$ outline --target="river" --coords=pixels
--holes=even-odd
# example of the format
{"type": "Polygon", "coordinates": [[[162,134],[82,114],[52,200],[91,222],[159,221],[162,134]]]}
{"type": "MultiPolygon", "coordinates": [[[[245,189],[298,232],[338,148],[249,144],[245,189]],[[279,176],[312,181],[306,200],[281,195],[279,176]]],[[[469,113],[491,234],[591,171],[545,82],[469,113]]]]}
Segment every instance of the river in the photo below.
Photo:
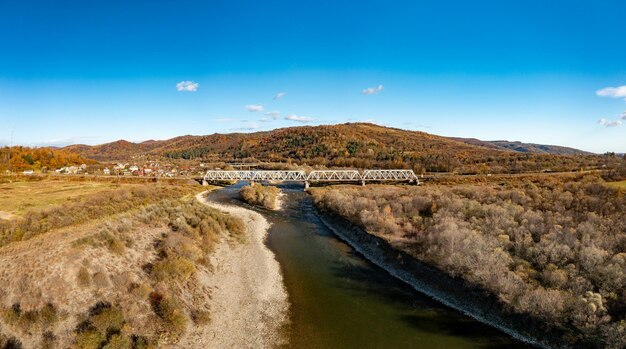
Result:
{"type": "MultiPolygon", "coordinates": [[[[366,260],[345,243],[338,239],[320,220],[309,196],[303,192],[301,186],[280,185],[284,194],[282,210],[274,212],[255,208],[272,223],[266,244],[274,252],[282,270],[291,305],[290,324],[284,331],[289,343],[288,348],[488,348],[531,348],[494,329],[442,305],[419,293],[384,270],[366,260]]],[[[236,199],[240,185],[235,185],[210,193],[213,200],[252,208],[236,199]]]]}

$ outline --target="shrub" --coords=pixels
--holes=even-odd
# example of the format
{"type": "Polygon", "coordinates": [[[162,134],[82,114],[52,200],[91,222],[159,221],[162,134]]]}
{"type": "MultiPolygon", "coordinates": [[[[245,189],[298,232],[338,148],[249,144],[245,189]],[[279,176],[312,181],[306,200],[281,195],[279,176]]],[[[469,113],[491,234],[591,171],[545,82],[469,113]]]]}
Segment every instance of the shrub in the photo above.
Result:
{"type": "Polygon", "coordinates": [[[1,333],[0,334],[0,348],[5,349],[19,349],[23,348],[21,342],[17,339],[13,337],[8,337],[1,333]]]}
{"type": "Polygon", "coordinates": [[[268,209],[273,210],[277,208],[277,201],[280,191],[278,188],[271,186],[265,186],[259,184],[255,185],[246,186],[242,187],[239,192],[243,200],[249,204],[254,205],[261,206],[268,209]]]}
{"type": "Polygon", "coordinates": [[[90,349],[91,348],[130,348],[131,340],[127,335],[121,333],[123,327],[126,323],[122,311],[108,302],[99,301],[89,309],[86,319],[78,324],[75,330],[76,334],[75,343],[78,348],[90,349]]]}
{"type": "Polygon", "coordinates": [[[33,327],[36,326],[45,329],[52,327],[58,320],[58,313],[55,306],[49,303],[45,305],[40,309],[35,309],[26,311],[22,310],[19,303],[16,303],[9,308],[2,311],[3,319],[5,323],[19,329],[25,333],[30,332],[33,327]]]}
{"type": "Polygon", "coordinates": [[[57,338],[52,332],[48,331],[45,331],[42,336],[42,340],[40,346],[43,349],[52,349],[56,347],[56,344],[57,338]]]}
{"type": "Polygon", "coordinates": [[[86,287],[90,286],[91,282],[91,275],[87,268],[85,266],[81,266],[77,274],[77,281],[78,285],[82,287],[86,287]]]}
{"type": "Polygon", "coordinates": [[[196,269],[195,264],[191,261],[183,257],[177,256],[169,257],[154,264],[152,270],[152,274],[157,281],[166,281],[171,280],[184,282],[190,278],[194,273],[196,269]]]}
{"type": "Polygon", "coordinates": [[[192,312],[192,318],[193,322],[197,325],[204,325],[210,322],[211,316],[210,318],[210,313],[209,311],[197,309],[192,312]]]}
{"type": "Polygon", "coordinates": [[[77,348],[84,349],[99,349],[106,340],[105,336],[96,331],[92,330],[88,331],[81,332],[76,335],[75,342],[77,348]]]}
{"type": "Polygon", "coordinates": [[[105,349],[128,349],[132,348],[132,344],[131,337],[130,339],[127,335],[121,334],[114,334],[109,340],[107,344],[102,348],[105,349]]]}
{"type": "Polygon", "coordinates": [[[142,283],[138,285],[136,284],[132,284],[130,288],[131,293],[135,295],[137,298],[142,299],[146,299],[150,294],[153,290],[149,285],[145,283],[142,283]]]}
{"type": "Polygon", "coordinates": [[[53,304],[49,303],[48,303],[40,310],[39,315],[40,320],[44,328],[49,328],[55,323],[59,320],[59,316],[58,312],[56,308],[53,304]]]}
{"type": "Polygon", "coordinates": [[[163,321],[164,329],[168,332],[176,336],[182,335],[185,331],[188,323],[188,319],[183,308],[178,299],[173,296],[160,294],[162,293],[154,292],[150,295],[150,298],[153,310],[163,321]]]}
{"type": "Polygon", "coordinates": [[[123,255],[125,251],[126,247],[123,241],[116,237],[111,237],[107,242],[108,247],[110,251],[114,253],[119,255],[123,255]]]}

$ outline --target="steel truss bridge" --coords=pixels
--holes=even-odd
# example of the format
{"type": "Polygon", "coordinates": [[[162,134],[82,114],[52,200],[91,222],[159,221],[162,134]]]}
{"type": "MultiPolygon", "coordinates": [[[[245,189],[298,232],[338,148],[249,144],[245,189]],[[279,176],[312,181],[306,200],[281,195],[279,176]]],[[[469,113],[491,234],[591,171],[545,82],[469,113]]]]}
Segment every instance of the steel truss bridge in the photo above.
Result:
{"type": "Polygon", "coordinates": [[[383,170],[366,170],[362,171],[352,170],[315,170],[308,173],[301,170],[292,171],[270,170],[211,170],[207,171],[202,182],[231,181],[245,180],[252,181],[297,181],[305,183],[305,188],[308,188],[310,183],[333,182],[357,182],[363,185],[367,182],[398,182],[407,181],[411,183],[420,184],[419,180],[412,170],[396,169],[387,169],[383,170]]]}

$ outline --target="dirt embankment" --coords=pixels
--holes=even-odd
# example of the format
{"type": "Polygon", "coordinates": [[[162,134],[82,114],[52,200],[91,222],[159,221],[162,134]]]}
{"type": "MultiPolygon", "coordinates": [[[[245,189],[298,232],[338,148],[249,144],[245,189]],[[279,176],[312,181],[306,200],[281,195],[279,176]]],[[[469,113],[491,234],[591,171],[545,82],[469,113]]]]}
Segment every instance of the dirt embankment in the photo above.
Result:
{"type": "Polygon", "coordinates": [[[216,203],[208,200],[204,194],[198,194],[197,199],[214,208],[242,219],[247,227],[247,243],[234,245],[224,241],[220,242],[211,258],[211,265],[216,266],[212,274],[206,273],[199,275],[199,281],[212,289],[211,314],[211,322],[207,327],[194,329],[185,342],[181,342],[181,347],[197,347],[199,341],[208,342],[210,348],[268,348],[284,343],[286,339],[281,336],[283,327],[287,324],[289,306],[287,293],[284,286],[280,267],[273,254],[265,245],[265,240],[269,226],[267,220],[260,214],[244,208],[216,203]]]}
{"type": "Polygon", "coordinates": [[[507,314],[496,302],[483,292],[465,284],[462,280],[449,277],[437,269],[420,262],[408,254],[393,248],[385,240],[368,233],[339,216],[319,211],[320,220],[340,238],[345,241],[366,258],[399,279],[410,285],[418,291],[430,297],[479,321],[494,327],[523,342],[542,348],[558,348],[563,347],[557,343],[552,343],[551,338],[538,337],[536,330],[525,326],[526,319],[507,314]]]}

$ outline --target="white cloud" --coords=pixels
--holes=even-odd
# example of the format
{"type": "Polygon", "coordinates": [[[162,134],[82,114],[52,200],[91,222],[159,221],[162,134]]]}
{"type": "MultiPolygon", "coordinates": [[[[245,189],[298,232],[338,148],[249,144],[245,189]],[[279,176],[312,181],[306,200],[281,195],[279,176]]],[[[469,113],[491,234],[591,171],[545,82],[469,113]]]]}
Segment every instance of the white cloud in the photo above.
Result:
{"type": "Polygon", "coordinates": [[[182,81],[176,84],[176,88],[178,91],[193,92],[197,91],[199,87],[199,83],[191,81],[182,81]]]}
{"type": "Polygon", "coordinates": [[[250,105],[246,105],[245,107],[248,111],[253,112],[260,112],[264,110],[264,107],[261,105],[252,104],[250,105]]]}
{"type": "Polygon", "coordinates": [[[606,118],[602,118],[598,120],[598,124],[608,128],[611,127],[617,127],[622,125],[622,121],[618,120],[612,121],[604,119],[606,118]]]}
{"type": "Polygon", "coordinates": [[[626,111],[622,113],[621,118],[622,120],[626,120],[626,111]]]}
{"type": "Polygon", "coordinates": [[[383,90],[383,85],[379,85],[376,87],[372,87],[365,89],[361,91],[361,94],[366,95],[368,95],[377,94],[383,90]]]}
{"type": "Polygon", "coordinates": [[[286,121],[287,120],[305,123],[313,121],[314,119],[310,117],[294,115],[295,114],[292,114],[285,117],[286,121]]]}
{"type": "Polygon", "coordinates": [[[272,118],[272,119],[277,120],[280,116],[280,112],[278,111],[268,111],[270,112],[266,112],[265,115],[272,118]]]}
{"type": "Polygon", "coordinates": [[[286,92],[280,92],[276,94],[273,98],[275,100],[276,100],[280,99],[286,95],[286,92]]]}
{"type": "Polygon", "coordinates": [[[605,97],[620,98],[626,98],[626,86],[621,86],[617,87],[606,87],[595,92],[599,96],[605,97]]]}

